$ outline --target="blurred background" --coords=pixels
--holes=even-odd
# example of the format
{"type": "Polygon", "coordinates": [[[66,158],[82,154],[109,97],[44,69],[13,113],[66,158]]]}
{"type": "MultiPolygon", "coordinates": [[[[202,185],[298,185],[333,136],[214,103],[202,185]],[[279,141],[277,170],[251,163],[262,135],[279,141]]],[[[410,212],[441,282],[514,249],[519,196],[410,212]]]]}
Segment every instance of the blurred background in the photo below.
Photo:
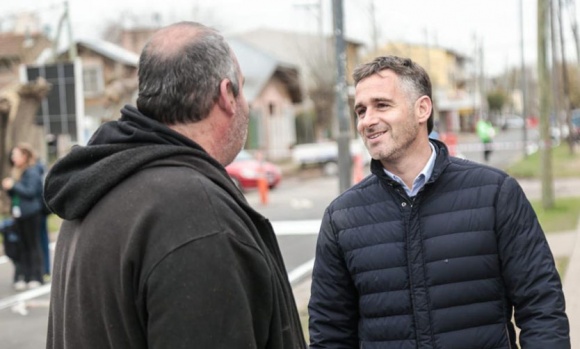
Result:
{"type": "MultiPolygon", "coordinates": [[[[488,0],[484,1],[424,0],[255,0],[171,1],[115,0],[85,1],[21,0],[3,2],[0,15],[0,174],[3,179],[9,172],[8,152],[17,142],[30,142],[48,167],[77,143],[83,146],[101,123],[116,119],[123,104],[135,104],[139,53],[152,33],[162,26],[185,20],[197,21],[222,31],[236,54],[247,80],[243,91],[250,105],[250,128],[244,154],[227,170],[251,203],[275,223],[287,265],[304,317],[308,275],[311,267],[319,219],[332,198],[368,174],[368,156],[357,136],[352,110],[354,90],[351,74],[356,65],[387,54],[409,57],[425,68],[432,79],[436,132],[432,136],[445,141],[454,155],[483,162],[483,146],[475,133],[478,120],[489,120],[498,132],[489,164],[500,168],[517,177],[533,204],[547,233],[567,288],[580,291],[569,279],[579,279],[578,219],[580,212],[580,41],[578,30],[579,11],[574,0],[488,0]],[[258,191],[259,166],[267,166],[267,187],[258,191]]],[[[10,348],[41,348],[45,335],[49,285],[35,292],[16,293],[11,289],[9,260],[0,257],[0,332],[10,348]]],[[[57,217],[49,217],[50,240],[55,241],[59,223],[57,217]]],[[[6,196],[0,194],[0,213],[7,217],[6,196]]],[[[568,296],[569,309],[580,308],[579,300],[568,296]]]]}

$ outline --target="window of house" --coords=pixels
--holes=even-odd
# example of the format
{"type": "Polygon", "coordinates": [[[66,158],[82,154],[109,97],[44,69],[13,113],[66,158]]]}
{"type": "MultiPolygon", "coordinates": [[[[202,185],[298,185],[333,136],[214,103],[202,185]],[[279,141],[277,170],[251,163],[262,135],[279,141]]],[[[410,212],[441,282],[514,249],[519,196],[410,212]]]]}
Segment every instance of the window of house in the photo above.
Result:
{"type": "Polygon", "coordinates": [[[84,93],[87,97],[100,95],[104,92],[103,70],[101,65],[94,65],[83,65],[83,87],[84,93]]]}
{"type": "Polygon", "coordinates": [[[275,104],[271,102],[270,102],[268,106],[269,112],[269,116],[274,116],[276,111],[275,108],[275,104]]]}

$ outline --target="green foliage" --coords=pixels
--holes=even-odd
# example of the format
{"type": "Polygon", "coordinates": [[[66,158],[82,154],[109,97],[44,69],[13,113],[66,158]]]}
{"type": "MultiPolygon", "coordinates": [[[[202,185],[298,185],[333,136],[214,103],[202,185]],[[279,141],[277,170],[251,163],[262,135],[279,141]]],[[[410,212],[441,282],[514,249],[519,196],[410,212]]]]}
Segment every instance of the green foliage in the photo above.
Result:
{"type": "MultiPolygon", "coordinates": [[[[578,177],[580,173],[580,153],[570,154],[569,149],[567,144],[561,144],[557,147],[552,148],[552,161],[554,178],[565,178],[578,177]]],[[[506,172],[515,178],[532,178],[539,179],[541,176],[540,153],[536,152],[509,167],[506,172]]]]}
{"type": "Polygon", "coordinates": [[[496,91],[492,91],[487,94],[487,101],[489,106],[489,110],[492,112],[501,112],[502,109],[507,100],[507,97],[505,93],[501,90],[494,90],[496,91]]]}
{"type": "Polygon", "coordinates": [[[315,129],[316,116],[312,110],[297,114],[295,119],[296,137],[296,144],[310,143],[314,142],[316,137],[315,136],[314,127],[315,129]]]}

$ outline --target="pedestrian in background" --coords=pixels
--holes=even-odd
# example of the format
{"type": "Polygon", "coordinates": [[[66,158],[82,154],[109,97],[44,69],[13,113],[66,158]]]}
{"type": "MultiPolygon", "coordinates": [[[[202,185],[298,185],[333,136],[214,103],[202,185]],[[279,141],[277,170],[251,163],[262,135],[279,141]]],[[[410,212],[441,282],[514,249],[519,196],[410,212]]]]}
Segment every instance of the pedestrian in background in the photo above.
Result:
{"type": "Polygon", "coordinates": [[[36,169],[36,156],[31,146],[23,143],[18,145],[11,150],[10,157],[12,165],[11,176],[2,180],[2,188],[6,190],[11,200],[11,214],[14,220],[15,229],[18,234],[20,247],[19,259],[15,260],[14,289],[20,291],[36,288],[43,284],[43,264],[40,237],[40,231],[42,203],[42,176],[36,169]]]}
{"type": "Polygon", "coordinates": [[[570,349],[569,328],[561,282],[543,231],[530,204],[516,180],[497,169],[449,156],[445,144],[427,137],[434,127],[430,80],[424,69],[409,59],[385,55],[354,70],[356,126],[371,156],[371,175],[335,199],[325,211],[317,244],[309,307],[311,348],[390,348],[499,349],[517,348],[512,316],[520,329],[519,342],[523,349],[537,348],[570,349]]]}
{"type": "Polygon", "coordinates": [[[85,147],[78,146],[53,166],[45,181],[45,198],[50,210],[64,219],[57,241],[53,270],[47,348],[250,348],[293,349],[305,347],[297,310],[277,241],[269,221],[251,208],[224,168],[241,150],[246,140],[249,118],[249,108],[242,89],[244,79],[235,55],[218,32],[197,23],[183,22],[158,30],[146,45],[140,57],[137,108],[125,106],[119,120],[102,124],[85,147]]]}
{"type": "MultiPolygon", "coordinates": [[[[50,281],[50,238],[48,230],[48,217],[50,213],[43,200],[42,201],[42,206],[40,218],[40,225],[39,230],[40,238],[41,250],[43,261],[43,279],[46,283],[50,281]]],[[[45,166],[39,158],[35,165],[36,169],[39,173],[44,183],[44,178],[46,171],[45,166]]]]}
{"type": "Polygon", "coordinates": [[[491,122],[484,118],[480,118],[476,125],[476,132],[479,138],[483,145],[484,153],[484,161],[487,163],[493,150],[493,140],[495,136],[496,132],[491,122]]]}

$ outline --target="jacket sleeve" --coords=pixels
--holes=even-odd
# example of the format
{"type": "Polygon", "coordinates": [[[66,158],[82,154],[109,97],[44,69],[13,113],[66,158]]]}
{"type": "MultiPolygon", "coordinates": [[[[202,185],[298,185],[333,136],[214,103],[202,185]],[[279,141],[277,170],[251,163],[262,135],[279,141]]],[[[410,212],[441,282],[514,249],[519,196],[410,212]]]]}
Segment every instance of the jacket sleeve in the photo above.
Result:
{"type": "Polygon", "coordinates": [[[560,278],[555,266],[554,260],[543,231],[530,204],[518,183],[513,178],[507,177],[501,186],[496,209],[497,219],[498,244],[503,276],[508,292],[508,296],[513,305],[516,324],[521,330],[520,335],[520,342],[523,349],[539,349],[543,348],[562,349],[570,349],[569,325],[565,310],[565,302],[560,278]]]}
{"type": "Polygon", "coordinates": [[[11,195],[16,194],[21,197],[29,199],[40,198],[42,194],[42,179],[41,175],[35,172],[35,170],[28,168],[23,174],[21,179],[15,183],[13,187],[9,192],[11,195]]]}
{"type": "Polygon", "coordinates": [[[309,323],[310,349],[326,348],[339,349],[343,348],[353,349],[359,347],[358,330],[358,299],[357,292],[346,265],[343,253],[337,241],[330,214],[327,209],[323,218],[317,243],[315,260],[312,278],[311,295],[309,306],[309,323]]]}
{"type": "Polygon", "coordinates": [[[227,233],[213,233],[190,242],[180,247],[165,257],[155,268],[147,279],[145,292],[147,315],[147,332],[149,348],[205,348],[220,349],[241,348],[250,349],[266,347],[272,315],[273,299],[271,274],[264,258],[254,247],[249,246],[227,233]]]}

